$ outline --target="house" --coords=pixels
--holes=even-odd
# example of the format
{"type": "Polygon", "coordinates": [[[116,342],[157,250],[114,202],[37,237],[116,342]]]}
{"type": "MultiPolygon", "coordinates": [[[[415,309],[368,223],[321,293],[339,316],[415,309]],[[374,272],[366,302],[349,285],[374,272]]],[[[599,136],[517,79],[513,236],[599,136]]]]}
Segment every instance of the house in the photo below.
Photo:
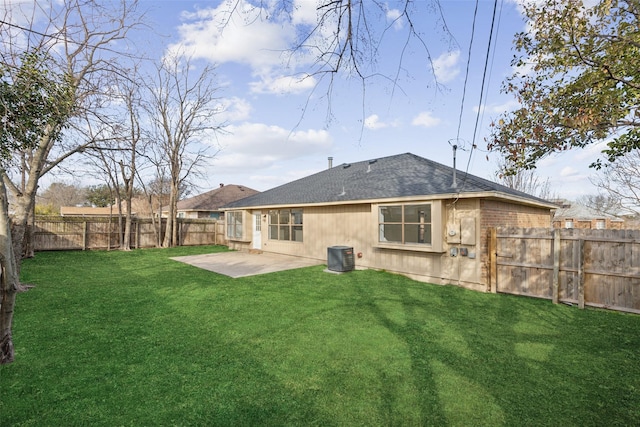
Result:
{"type": "MultiPolygon", "coordinates": [[[[105,207],[77,206],[60,206],[60,215],[64,217],[103,217],[118,216],[120,211],[117,205],[105,207]]],[[[131,214],[135,215],[135,211],[131,214]]],[[[123,216],[125,213],[123,211],[123,216]]]]}
{"type": "Polygon", "coordinates": [[[226,205],[226,232],[230,248],[238,250],[256,250],[326,260],[329,246],[345,246],[354,248],[356,268],[382,269],[406,275],[418,280],[440,284],[456,284],[477,290],[486,290],[488,283],[488,228],[496,226],[551,227],[551,211],[558,206],[549,202],[472,175],[454,171],[449,167],[409,153],[336,166],[315,174],[226,205]]]}
{"type": "MultiPolygon", "coordinates": [[[[60,215],[70,217],[112,217],[120,215],[120,204],[116,201],[113,205],[105,207],[81,206],[60,206],[60,215]]],[[[152,206],[159,207],[159,202],[158,198],[154,196],[153,198],[141,197],[133,197],[131,201],[131,215],[140,218],[147,218],[152,216],[152,206]]],[[[127,209],[126,203],[123,200],[121,204],[122,210],[122,216],[126,215],[127,209]]]]}
{"type": "Polygon", "coordinates": [[[557,200],[558,207],[555,212],[552,223],[553,228],[568,228],[591,229],[621,229],[630,228],[625,223],[624,219],[597,211],[579,203],[563,200],[557,200]]]}
{"type": "MultiPolygon", "coordinates": [[[[220,208],[224,205],[258,193],[258,191],[245,186],[220,184],[219,188],[179,201],[177,205],[177,216],[180,218],[200,218],[223,219],[224,215],[220,208]]],[[[163,217],[168,213],[168,207],[163,208],[163,217]]]]}

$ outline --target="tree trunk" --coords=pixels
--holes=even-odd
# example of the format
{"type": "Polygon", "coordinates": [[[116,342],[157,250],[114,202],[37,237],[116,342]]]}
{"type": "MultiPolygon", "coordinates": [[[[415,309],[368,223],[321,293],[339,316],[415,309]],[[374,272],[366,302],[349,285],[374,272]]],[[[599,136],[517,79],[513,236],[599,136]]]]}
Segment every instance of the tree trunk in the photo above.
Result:
{"type": "Polygon", "coordinates": [[[177,208],[179,193],[179,184],[177,178],[173,177],[170,184],[169,202],[168,206],[169,210],[168,214],[163,247],[172,247],[177,246],[177,208]]]}
{"type": "Polygon", "coordinates": [[[0,170],[0,177],[3,181],[2,186],[6,201],[7,191],[11,191],[14,198],[14,205],[15,211],[13,217],[12,225],[14,233],[12,234],[13,248],[12,253],[15,260],[16,272],[19,276],[20,267],[23,254],[29,254],[25,247],[25,239],[28,229],[29,218],[34,214],[35,201],[39,180],[41,178],[48,154],[52,148],[53,142],[50,138],[50,130],[48,130],[45,135],[41,138],[39,144],[34,151],[30,152],[28,159],[29,176],[21,183],[19,188],[13,183],[5,170],[0,170]]]}
{"type": "Polygon", "coordinates": [[[174,242],[172,238],[173,236],[173,230],[175,219],[174,203],[173,201],[174,197],[173,190],[170,195],[170,200],[169,200],[167,220],[165,228],[165,234],[163,243],[162,247],[170,247],[174,246],[174,242]]]}
{"type": "Polygon", "coordinates": [[[35,255],[35,244],[34,240],[35,228],[35,202],[29,212],[27,226],[25,232],[23,246],[23,259],[28,258],[33,258],[35,255]]]}
{"type": "Polygon", "coordinates": [[[173,203],[172,210],[174,214],[173,218],[172,231],[172,246],[179,246],[178,231],[178,227],[179,225],[177,217],[177,201],[178,203],[177,190],[176,192],[176,196],[173,200],[173,203]]]}
{"type": "Polygon", "coordinates": [[[13,251],[14,246],[11,237],[11,226],[8,211],[8,204],[6,188],[1,179],[0,182],[0,265],[1,269],[0,286],[0,364],[5,364],[13,362],[15,356],[12,338],[12,323],[17,291],[19,287],[19,280],[16,265],[16,258],[13,251]]]}
{"type": "MultiPolygon", "coordinates": [[[[15,261],[16,271],[19,274],[21,263],[23,256],[28,255],[28,250],[27,246],[29,237],[29,228],[28,226],[30,217],[33,210],[33,205],[32,198],[25,194],[18,197],[14,206],[15,210],[13,217],[13,221],[10,221],[10,225],[12,232],[11,236],[13,245],[12,252],[15,261]]],[[[3,186],[6,198],[6,187],[3,186]]]]}
{"type": "Polygon", "coordinates": [[[124,231],[124,237],[123,241],[122,250],[127,251],[131,251],[131,236],[132,218],[131,207],[132,205],[131,200],[131,196],[127,194],[126,207],[126,211],[124,231]]]}

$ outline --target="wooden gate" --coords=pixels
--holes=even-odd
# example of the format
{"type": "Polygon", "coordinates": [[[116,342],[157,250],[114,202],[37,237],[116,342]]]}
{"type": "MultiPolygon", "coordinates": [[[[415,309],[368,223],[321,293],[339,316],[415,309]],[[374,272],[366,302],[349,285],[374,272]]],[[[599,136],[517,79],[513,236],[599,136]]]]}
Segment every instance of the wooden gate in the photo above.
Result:
{"type": "Polygon", "coordinates": [[[582,309],[586,305],[636,313],[640,313],[640,230],[545,229],[522,229],[505,227],[491,229],[489,238],[490,284],[492,291],[550,299],[555,303],[560,302],[576,304],[582,309]]]}

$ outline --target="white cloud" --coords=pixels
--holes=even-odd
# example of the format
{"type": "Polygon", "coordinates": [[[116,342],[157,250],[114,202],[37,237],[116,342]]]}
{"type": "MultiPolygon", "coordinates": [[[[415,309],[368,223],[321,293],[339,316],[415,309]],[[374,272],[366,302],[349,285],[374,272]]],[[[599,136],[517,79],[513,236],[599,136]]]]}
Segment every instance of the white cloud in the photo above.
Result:
{"type": "Polygon", "coordinates": [[[372,114],[365,119],[364,124],[365,128],[372,130],[376,130],[385,128],[390,127],[398,127],[398,121],[388,122],[384,122],[380,121],[380,117],[376,114],[372,114]]]}
{"type": "Polygon", "coordinates": [[[364,122],[364,126],[369,129],[375,130],[387,127],[387,125],[379,120],[379,116],[377,114],[373,114],[366,118],[364,122]]]}
{"type": "MultiPolygon", "coordinates": [[[[305,25],[315,25],[318,19],[314,1],[296,0],[293,6],[291,14],[281,19],[274,15],[276,11],[269,8],[273,5],[269,2],[262,3],[260,7],[252,4],[247,0],[225,0],[218,7],[198,9],[194,12],[182,12],[183,23],[178,28],[180,41],[169,46],[168,50],[184,52],[198,59],[203,59],[218,64],[233,62],[251,67],[255,81],[249,83],[251,91],[255,93],[294,94],[305,92],[316,86],[316,79],[306,74],[296,74],[296,68],[313,60],[309,51],[303,49],[292,51],[297,32],[296,26],[305,25]]],[[[309,45],[314,45],[315,41],[308,41],[309,45]]]]}
{"type": "Polygon", "coordinates": [[[399,30],[403,29],[405,24],[403,19],[401,18],[401,14],[400,10],[396,9],[388,9],[386,13],[386,17],[388,22],[393,22],[393,26],[395,30],[399,30]]]}
{"type": "Polygon", "coordinates": [[[278,76],[280,77],[262,76],[261,80],[249,83],[252,93],[269,93],[279,95],[302,93],[313,88],[317,84],[317,80],[312,76],[306,74],[298,77],[294,76],[278,76]]]}
{"type": "MultiPolygon", "coordinates": [[[[28,32],[17,27],[26,27],[36,31],[46,32],[54,29],[49,28],[51,8],[56,5],[45,2],[37,2],[26,0],[4,0],[2,4],[4,10],[0,13],[0,17],[3,21],[16,26],[6,25],[2,25],[3,36],[0,40],[0,48],[4,51],[8,52],[27,49],[29,45],[29,39],[28,32]]],[[[63,44],[54,39],[52,39],[47,42],[52,46],[63,44]]]]}
{"type": "Polygon", "coordinates": [[[578,170],[570,166],[566,166],[562,168],[560,172],[560,176],[565,178],[577,175],[579,172],[578,170]]]}
{"type": "MultiPolygon", "coordinates": [[[[500,104],[488,104],[490,105],[485,104],[481,106],[480,110],[482,113],[499,114],[506,113],[517,109],[521,105],[515,100],[510,100],[500,104]]],[[[479,108],[476,106],[474,106],[473,109],[474,112],[478,112],[479,108]]]]}
{"type": "Polygon", "coordinates": [[[441,123],[441,119],[434,117],[431,112],[422,112],[412,120],[412,125],[417,126],[422,126],[427,128],[436,126],[441,123]]]}
{"type": "Polygon", "coordinates": [[[229,133],[218,137],[222,149],[214,161],[214,170],[218,172],[239,174],[246,175],[258,169],[266,169],[274,167],[280,162],[321,154],[328,154],[332,146],[332,137],[327,131],[311,129],[304,131],[295,131],[291,132],[281,127],[257,123],[242,123],[244,124],[228,126],[225,130],[229,133]]]}
{"type": "Polygon", "coordinates": [[[169,46],[169,50],[177,50],[184,49],[195,57],[205,59],[215,63],[234,62],[248,64],[255,70],[268,69],[282,63],[282,54],[291,44],[295,37],[294,27],[284,23],[266,20],[262,17],[268,15],[270,11],[251,5],[245,0],[239,0],[234,13],[230,14],[236,0],[226,0],[216,8],[208,8],[200,9],[192,13],[183,13],[182,17],[185,22],[178,27],[181,42],[169,46]]]}
{"type": "Polygon", "coordinates": [[[234,97],[230,98],[221,99],[220,105],[220,109],[222,112],[218,118],[222,122],[237,122],[246,120],[249,118],[253,108],[249,101],[238,97],[234,97]]]}
{"type": "Polygon", "coordinates": [[[606,140],[589,145],[579,149],[575,155],[575,159],[581,162],[587,161],[592,162],[599,158],[603,156],[602,151],[607,148],[608,140],[606,140]]]}
{"type": "Polygon", "coordinates": [[[460,50],[444,53],[433,61],[433,71],[439,83],[446,83],[452,81],[460,73],[460,69],[457,67],[460,57],[460,50]]]}
{"type": "Polygon", "coordinates": [[[317,14],[317,3],[313,1],[305,0],[295,0],[293,8],[292,19],[292,23],[295,25],[313,25],[318,21],[317,14]]]}

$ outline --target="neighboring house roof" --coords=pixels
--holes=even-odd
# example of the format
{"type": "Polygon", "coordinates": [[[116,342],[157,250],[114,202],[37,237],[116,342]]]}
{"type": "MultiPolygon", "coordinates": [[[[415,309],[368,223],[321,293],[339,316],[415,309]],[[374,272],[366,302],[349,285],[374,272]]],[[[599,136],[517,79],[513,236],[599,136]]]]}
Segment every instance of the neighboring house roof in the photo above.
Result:
{"type": "Polygon", "coordinates": [[[117,215],[119,214],[119,210],[117,206],[109,207],[87,207],[65,206],[60,206],[60,216],[104,216],[117,215]]]}
{"type": "MultiPolygon", "coordinates": [[[[221,185],[219,188],[179,201],[177,205],[178,211],[219,211],[223,205],[230,203],[258,193],[258,191],[245,186],[231,184],[229,185],[221,185]]],[[[163,210],[168,210],[168,208],[163,208],[163,210]]]]}
{"type": "Polygon", "coordinates": [[[615,221],[624,221],[621,219],[613,215],[600,212],[578,203],[566,201],[563,200],[559,208],[555,211],[554,216],[555,219],[564,218],[578,220],[607,219],[615,221]]]}
{"type": "Polygon", "coordinates": [[[556,206],[547,201],[470,174],[457,171],[457,188],[452,188],[454,168],[408,153],[398,155],[349,164],[342,164],[241,200],[227,204],[223,208],[232,208],[289,205],[326,204],[353,201],[388,199],[417,196],[447,195],[459,196],[472,193],[492,193],[496,196],[519,200],[521,202],[551,208],[556,206]]]}

